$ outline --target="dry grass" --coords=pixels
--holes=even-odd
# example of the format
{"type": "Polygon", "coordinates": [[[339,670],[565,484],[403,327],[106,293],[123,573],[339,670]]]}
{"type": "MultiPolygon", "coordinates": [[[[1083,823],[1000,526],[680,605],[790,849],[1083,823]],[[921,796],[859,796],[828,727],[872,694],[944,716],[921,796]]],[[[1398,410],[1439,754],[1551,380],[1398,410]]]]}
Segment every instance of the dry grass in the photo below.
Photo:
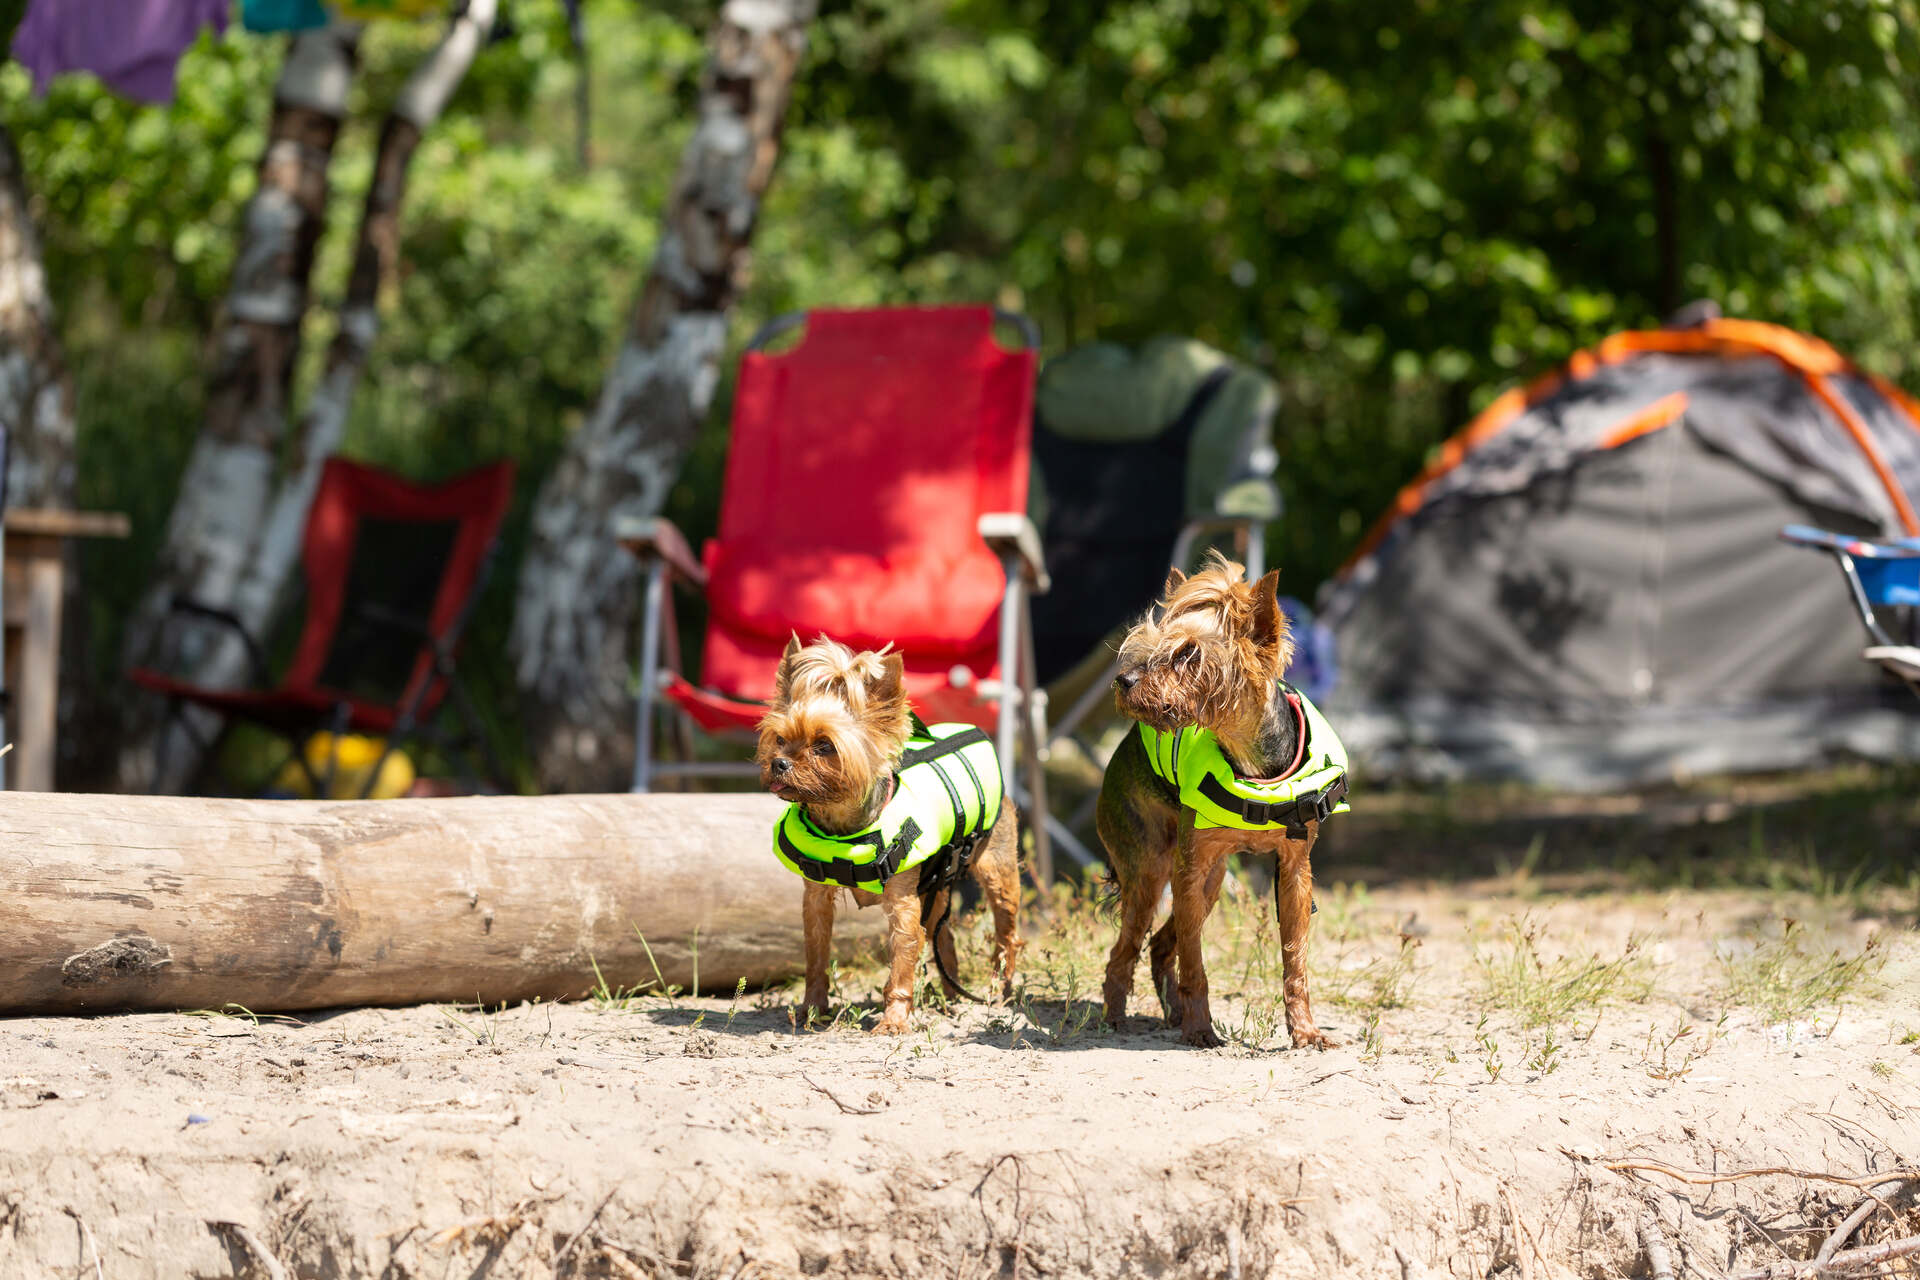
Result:
{"type": "Polygon", "coordinates": [[[1642,952],[1643,940],[1631,937],[1617,955],[1605,956],[1587,949],[1550,955],[1542,949],[1543,928],[1530,918],[1508,921],[1502,943],[1488,948],[1475,947],[1474,958],[1481,972],[1486,1003],[1496,1010],[1513,1015],[1524,1029],[1557,1025],[1608,1002],[1644,1002],[1653,991],[1653,966],[1642,952]]]}
{"type": "Polygon", "coordinates": [[[1768,1024],[1790,1023],[1828,1008],[1834,1008],[1872,981],[1886,962],[1886,954],[1876,934],[1851,956],[1838,947],[1810,943],[1805,926],[1791,918],[1785,918],[1777,934],[1752,942],[1723,945],[1718,954],[1722,996],[1728,1004],[1751,1009],[1768,1024]]]}

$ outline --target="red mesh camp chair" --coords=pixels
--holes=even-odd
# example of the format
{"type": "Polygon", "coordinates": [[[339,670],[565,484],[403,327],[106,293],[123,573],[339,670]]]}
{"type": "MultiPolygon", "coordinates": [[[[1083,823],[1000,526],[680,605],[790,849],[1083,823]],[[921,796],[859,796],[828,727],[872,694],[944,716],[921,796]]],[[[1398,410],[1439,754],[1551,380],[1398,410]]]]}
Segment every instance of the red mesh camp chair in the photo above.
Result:
{"type": "Polygon", "coordinates": [[[908,688],[923,719],[970,721],[995,730],[1004,776],[1030,814],[1046,811],[1037,755],[1043,736],[1043,702],[1034,689],[1026,593],[1047,588],[1036,532],[1025,514],[1038,332],[1029,320],[978,306],[817,311],[778,318],[756,334],[741,362],[718,531],[696,562],[678,530],[661,518],[616,528],[616,535],[646,566],[634,789],[649,791],[660,778],[752,773],[751,764],[655,759],[653,747],[659,696],[707,732],[750,731],[771,699],[776,666],[789,637],[825,635],[859,649],[892,644],[903,653],[908,688]],[[709,613],[699,685],[679,670],[667,583],[670,575],[704,592],[709,613]],[[1019,330],[1024,346],[1007,351],[993,337],[996,321],[1019,330]],[[766,349],[777,337],[803,327],[799,343],[777,354],[766,349]],[[1024,789],[1014,767],[1022,738],[1026,744],[1024,789]]]}
{"type": "MultiPolygon", "coordinates": [[[[297,744],[319,730],[382,736],[389,752],[414,739],[456,751],[478,745],[493,781],[503,777],[454,669],[458,642],[487,574],[513,492],[514,464],[501,461],[437,485],[419,485],[366,465],[335,458],[326,461],[304,532],[305,618],[291,664],[280,681],[270,687],[262,648],[233,614],[188,600],[172,601],[172,615],[214,623],[236,632],[245,648],[257,687],[233,690],[197,687],[145,667],[129,673],[135,683],[169,697],[174,721],[185,704],[258,724],[297,744]],[[464,723],[462,733],[445,736],[435,728],[435,715],[448,700],[464,723]]],[[[333,779],[311,778],[322,796],[333,779]]],[[[366,774],[371,789],[385,755],[366,774]]]]}

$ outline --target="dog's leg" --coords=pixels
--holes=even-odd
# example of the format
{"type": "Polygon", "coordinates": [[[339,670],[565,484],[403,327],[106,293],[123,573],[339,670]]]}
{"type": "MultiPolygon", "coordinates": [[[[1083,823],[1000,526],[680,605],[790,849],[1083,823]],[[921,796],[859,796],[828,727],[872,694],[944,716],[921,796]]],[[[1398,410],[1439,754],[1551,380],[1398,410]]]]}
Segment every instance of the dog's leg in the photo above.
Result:
{"type": "Polygon", "coordinates": [[[1178,962],[1178,992],[1181,1009],[1182,1042],[1199,1047],[1216,1047],[1224,1043],[1213,1028],[1201,943],[1204,922],[1212,910],[1222,886],[1229,843],[1196,835],[1190,813],[1185,813],[1179,826],[1179,846],[1172,883],[1176,957],[1178,962]]]}
{"type": "Polygon", "coordinates": [[[1150,928],[1171,869],[1171,858],[1149,858],[1136,867],[1134,876],[1121,884],[1121,921],[1119,933],[1110,953],[1103,990],[1106,1022],[1117,1030],[1124,1018],[1141,949],[1150,928]]]}
{"type": "Polygon", "coordinates": [[[1149,946],[1150,970],[1153,987],[1159,999],[1166,1025],[1177,1028],[1183,1025],[1183,1009],[1177,989],[1175,960],[1178,940],[1178,912],[1169,915],[1169,917],[1153,935],[1149,946]]]}
{"type": "Polygon", "coordinates": [[[1305,839],[1284,841],[1279,852],[1275,890],[1279,928],[1283,950],[1283,984],[1285,1015],[1293,1046],[1326,1049],[1337,1043],[1316,1027],[1310,1008],[1306,957],[1312,907],[1312,877],[1309,854],[1317,836],[1317,824],[1309,824],[1305,839]]]}
{"type": "Polygon", "coordinates": [[[881,1020],[873,1029],[874,1033],[901,1034],[907,1032],[913,1007],[915,977],[926,938],[922,924],[917,871],[908,871],[892,876],[885,884],[882,907],[888,922],[889,971],[884,991],[884,1010],[881,1020]]]}
{"type": "Polygon", "coordinates": [[[993,914],[995,939],[995,966],[1001,981],[1001,999],[1010,998],[1016,962],[1022,943],[1017,931],[1020,895],[1018,826],[1009,806],[973,863],[972,872],[993,914]]]}
{"type": "Polygon", "coordinates": [[[805,972],[804,1021],[810,1022],[815,1015],[823,1016],[827,1013],[828,991],[828,974],[837,887],[807,882],[804,889],[802,906],[805,972]]]}

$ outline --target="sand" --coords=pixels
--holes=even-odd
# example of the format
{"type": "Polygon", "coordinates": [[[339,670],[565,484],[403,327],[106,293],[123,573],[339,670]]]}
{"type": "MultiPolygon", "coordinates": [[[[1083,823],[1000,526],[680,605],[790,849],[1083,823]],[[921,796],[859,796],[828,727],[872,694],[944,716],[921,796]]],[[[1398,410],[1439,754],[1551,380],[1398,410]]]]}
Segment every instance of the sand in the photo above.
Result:
{"type": "MultiPolygon", "coordinates": [[[[1198,1052],[1157,1022],[1143,971],[1132,1019],[1114,1034],[1096,1016],[1098,921],[1039,935],[1014,1005],[922,1011],[907,1038],[792,1027],[792,992],[516,1007],[359,1009],[292,1020],[179,1014],[0,1020],[0,1279],[17,1277],[876,1276],[1620,1276],[1649,1274],[1640,1217],[1655,1214],[1680,1274],[1722,1275],[1809,1253],[1861,1194],[1851,1187],[1777,1176],[1704,1186],[1604,1166],[1629,1159],[1721,1172],[1775,1165],[1851,1174],[1920,1163],[1920,943],[1910,906],[1750,892],[1556,893],[1512,877],[1442,886],[1322,891],[1313,958],[1320,1022],[1344,1042],[1330,1052],[1291,1051],[1275,1021],[1276,972],[1259,960],[1265,907],[1244,898],[1215,921],[1213,982],[1226,1048],[1198,1052]],[[1795,1008],[1829,958],[1856,956],[1872,936],[1875,950],[1836,980],[1838,998],[1795,1008]],[[1778,941],[1789,915],[1805,922],[1793,948],[1778,941]],[[1490,986],[1504,972],[1534,994],[1490,986]],[[1572,1007],[1544,1009],[1561,985],[1572,1007]]],[[[1856,1241],[1920,1232],[1904,1201],[1870,1219],[1856,1241]]],[[[869,1009],[878,984],[856,970],[840,991],[869,1009]]],[[[973,974],[986,948],[977,915],[962,948],[973,974]]]]}

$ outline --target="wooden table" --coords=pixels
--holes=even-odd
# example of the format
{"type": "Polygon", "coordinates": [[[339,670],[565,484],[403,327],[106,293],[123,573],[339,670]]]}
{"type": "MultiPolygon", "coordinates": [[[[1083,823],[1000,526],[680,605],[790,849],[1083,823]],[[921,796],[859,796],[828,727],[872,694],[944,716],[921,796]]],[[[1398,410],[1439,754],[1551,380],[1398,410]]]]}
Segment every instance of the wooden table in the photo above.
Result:
{"type": "Polygon", "coordinates": [[[126,538],[131,524],[123,513],[23,508],[4,512],[4,579],[0,589],[4,597],[4,687],[11,696],[5,711],[6,736],[16,747],[0,764],[11,790],[53,791],[59,682],[60,636],[64,590],[64,541],[81,537],[126,538]]]}

